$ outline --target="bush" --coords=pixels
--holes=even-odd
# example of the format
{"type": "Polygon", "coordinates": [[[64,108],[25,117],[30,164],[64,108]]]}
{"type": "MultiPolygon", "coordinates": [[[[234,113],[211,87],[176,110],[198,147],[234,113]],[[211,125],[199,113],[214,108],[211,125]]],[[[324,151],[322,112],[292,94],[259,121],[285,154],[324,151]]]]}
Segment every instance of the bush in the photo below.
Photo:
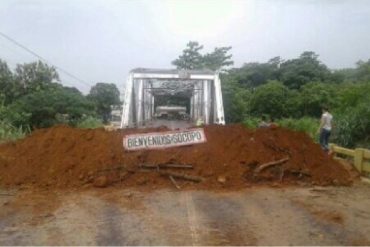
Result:
{"type": "Polygon", "coordinates": [[[317,119],[308,117],[304,117],[299,119],[288,118],[282,119],[278,121],[278,125],[282,127],[287,128],[292,130],[305,132],[313,139],[317,141],[318,139],[317,131],[319,127],[320,121],[317,119]]]}
{"type": "Polygon", "coordinates": [[[259,87],[255,90],[251,98],[250,105],[250,110],[252,115],[256,116],[260,116],[264,114],[268,115],[275,118],[286,117],[291,115],[291,106],[288,101],[295,98],[291,91],[280,82],[276,81],[272,81],[259,87]]]}
{"type": "Polygon", "coordinates": [[[337,144],[346,147],[353,147],[361,145],[363,147],[370,147],[370,97],[368,93],[370,89],[370,83],[360,83],[358,84],[346,84],[339,92],[340,105],[334,112],[334,119],[335,127],[333,133],[333,141],[337,144]]]}
{"type": "Polygon", "coordinates": [[[256,129],[258,127],[259,123],[261,120],[258,118],[252,117],[248,117],[243,120],[243,123],[247,128],[252,129],[256,129]]]}
{"type": "Polygon", "coordinates": [[[304,116],[308,116],[320,118],[321,114],[322,108],[323,105],[333,107],[337,101],[335,95],[335,88],[331,85],[327,83],[310,82],[305,85],[301,88],[300,95],[300,108],[304,116]]]}
{"type": "Polygon", "coordinates": [[[25,129],[21,127],[18,127],[18,128],[12,125],[5,121],[0,121],[0,143],[6,142],[9,141],[13,141],[25,137],[27,133],[31,132],[30,131],[29,129],[25,129]]]}
{"type": "Polygon", "coordinates": [[[369,104],[364,103],[357,106],[349,108],[344,112],[338,113],[335,122],[335,126],[333,139],[336,144],[346,147],[354,147],[358,144],[369,147],[370,145],[370,111],[369,104]]]}
{"type": "Polygon", "coordinates": [[[235,81],[229,80],[231,81],[225,80],[222,85],[223,100],[223,104],[224,108],[226,122],[231,123],[242,122],[245,116],[249,110],[248,106],[251,95],[250,91],[239,85],[235,81]]]}
{"type": "Polygon", "coordinates": [[[39,91],[25,95],[10,105],[7,106],[6,113],[6,117],[12,125],[19,127],[31,126],[33,128],[43,128],[62,123],[67,123],[74,126],[84,115],[93,115],[94,105],[85,98],[81,93],[76,90],[64,87],[57,87],[49,90],[39,91]]]}
{"type": "Polygon", "coordinates": [[[103,123],[102,120],[96,118],[91,116],[88,116],[79,121],[76,125],[77,128],[86,128],[91,129],[96,128],[103,127],[103,123]]]}

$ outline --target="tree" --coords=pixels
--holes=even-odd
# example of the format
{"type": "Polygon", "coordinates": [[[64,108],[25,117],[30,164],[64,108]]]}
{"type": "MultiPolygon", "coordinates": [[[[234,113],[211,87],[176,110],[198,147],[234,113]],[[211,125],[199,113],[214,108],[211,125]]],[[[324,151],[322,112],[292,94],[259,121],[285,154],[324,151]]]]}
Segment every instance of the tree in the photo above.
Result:
{"type": "Polygon", "coordinates": [[[15,92],[13,75],[6,62],[0,59],[0,104],[4,104],[6,105],[10,103],[13,100],[15,92]]]}
{"type": "Polygon", "coordinates": [[[254,88],[264,84],[271,80],[276,80],[279,76],[279,67],[281,63],[280,57],[275,57],[270,59],[267,63],[261,63],[255,62],[245,63],[241,68],[235,68],[228,70],[227,77],[226,79],[232,78],[234,80],[245,87],[250,88],[254,88]]]}
{"type": "Polygon", "coordinates": [[[111,106],[120,104],[120,93],[118,89],[115,84],[111,83],[97,83],[96,85],[92,87],[88,96],[88,98],[92,100],[95,104],[97,109],[97,113],[102,117],[104,123],[107,123],[111,113],[111,106]]]}
{"type": "Polygon", "coordinates": [[[365,81],[370,82],[370,59],[366,62],[361,61],[361,60],[357,62],[357,66],[355,74],[355,78],[360,81],[365,81]]]}
{"type": "Polygon", "coordinates": [[[43,90],[50,86],[53,83],[59,81],[59,76],[55,68],[46,64],[41,61],[36,61],[38,62],[34,62],[26,64],[18,64],[15,70],[15,79],[18,85],[19,89],[23,94],[30,93],[30,92],[43,90]]]}
{"type": "Polygon", "coordinates": [[[203,45],[199,45],[199,43],[195,41],[189,41],[186,48],[183,50],[183,54],[179,56],[180,57],[176,59],[171,63],[174,65],[179,69],[193,70],[194,69],[201,69],[203,66],[203,61],[202,56],[199,52],[203,49],[203,45]]]}
{"type": "Polygon", "coordinates": [[[368,93],[370,89],[370,83],[361,83],[359,84],[346,85],[344,90],[339,93],[339,97],[341,106],[334,110],[334,114],[335,129],[333,139],[338,144],[347,147],[353,147],[357,145],[361,147],[365,147],[370,148],[370,97],[368,93]]]}
{"type": "Polygon", "coordinates": [[[251,113],[255,116],[260,116],[265,114],[275,118],[279,118],[286,117],[291,115],[292,109],[290,109],[289,100],[295,100],[289,89],[280,82],[276,81],[270,81],[270,82],[255,89],[252,95],[250,103],[250,109],[251,113]]]}
{"type": "Polygon", "coordinates": [[[310,51],[306,51],[301,54],[299,58],[295,59],[288,60],[280,64],[280,74],[278,79],[284,83],[288,88],[294,89],[298,89],[305,84],[312,81],[323,82],[330,76],[330,72],[327,67],[318,60],[318,55],[310,51]]]}
{"type": "Polygon", "coordinates": [[[334,89],[331,84],[328,84],[316,82],[311,82],[303,85],[300,92],[301,106],[301,110],[304,116],[308,116],[315,117],[320,117],[323,105],[330,107],[334,106],[336,101],[336,97],[334,89]]]}
{"type": "Polygon", "coordinates": [[[59,84],[53,84],[53,86],[45,90],[35,91],[23,96],[13,103],[8,106],[6,112],[3,113],[9,122],[18,127],[22,126],[23,127],[39,128],[48,127],[58,123],[66,123],[74,125],[75,123],[85,115],[94,115],[94,105],[89,101],[76,89],[65,87],[59,84]]]}
{"type": "Polygon", "coordinates": [[[208,53],[204,55],[202,59],[203,61],[203,67],[215,71],[227,66],[233,65],[235,63],[231,60],[232,54],[228,55],[227,53],[231,50],[231,46],[227,47],[219,47],[221,48],[216,47],[212,53],[208,53]]]}
{"type": "Polygon", "coordinates": [[[179,69],[193,70],[200,69],[209,69],[214,71],[219,70],[234,63],[231,59],[232,55],[227,53],[231,50],[231,47],[216,47],[213,52],[203,55],[199,52],[203,49],[203,45],[201,45],[195,41],[191,41],[187,44],[187,48],[183,50],[183,54],[181,55],[175,60],[171,63],[179,69]]]}
{"type": "Polygon", "coordinates": [[[225,78],[224,74],[221,79],[223,81],[222,85],[223,102],[225,117],[226,122],[231,123],[242,122],[246,116],[249,112],[249,101],[251,97],[251,92],[238,83],[234,80],[225,78]]]}

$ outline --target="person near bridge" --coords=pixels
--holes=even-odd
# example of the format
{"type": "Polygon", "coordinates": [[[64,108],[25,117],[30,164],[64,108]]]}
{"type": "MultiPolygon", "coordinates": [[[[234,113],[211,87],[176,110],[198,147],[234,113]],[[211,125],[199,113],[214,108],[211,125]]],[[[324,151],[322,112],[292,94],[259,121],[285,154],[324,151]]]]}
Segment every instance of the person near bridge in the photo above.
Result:
{"type": "Polygon", "coordinates": [[[318,131],[319,134],[320,132],[320,139],[319,137],[320,144],[323,150],[327,152],[329,151],[329,139],[331,134],[332,128],[332,121],[333,117],[331,113],[329,111],[328,107],[323,107],[322,110],[322,114],[320,124],[318,131]]]}

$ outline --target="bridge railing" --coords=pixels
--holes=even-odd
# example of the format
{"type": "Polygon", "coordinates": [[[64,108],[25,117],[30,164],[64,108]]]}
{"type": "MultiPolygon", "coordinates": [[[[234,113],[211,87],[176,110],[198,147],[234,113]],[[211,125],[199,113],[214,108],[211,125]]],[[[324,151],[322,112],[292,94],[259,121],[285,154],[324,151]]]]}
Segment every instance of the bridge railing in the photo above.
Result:
{"type": "Polygon", "coordinates": [[[370,173],[370,150],[362,148],[350,149],[342,147],[339,146],[334,144],[330,144],[330,149],[333,153],[337,154],[341,154],[347,156],[352,157],[354,162],[354,167],[361,173],[370,173]]]}

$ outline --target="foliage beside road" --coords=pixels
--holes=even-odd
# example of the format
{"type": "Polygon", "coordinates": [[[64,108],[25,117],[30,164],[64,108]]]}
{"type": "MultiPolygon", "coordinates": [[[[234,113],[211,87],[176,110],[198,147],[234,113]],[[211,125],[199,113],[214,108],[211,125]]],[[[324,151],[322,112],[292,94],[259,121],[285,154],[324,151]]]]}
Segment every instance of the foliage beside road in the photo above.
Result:
{"type": "Polygon", "coordinates": [[[59,76],[55,68],[48,65],[40,61],[26,64],[18,64],[16,68],[12,71],[5,61],[0,60],[0,117],[1,121],[0,130],[0,140],[10,140],[22,137],[31,130],[39,128],[50,127],[57,124],[67,124],[72,126],[91,127],[100,127],[103,121],[107,122],[111,111],[109,105],[119,104],[119,91],[115,85],[110,83],[98,83],[92,87],[90,92],[87,96],[82,94],[79,90],[73,87],[67,87],[60,84],[59,76]]]}
{"type": "MultiPolygon", "coordinates": [[[[230,68],[233,64],[231,52],[231,47],[216,47],[212,52],[202,53],[204,47],[196,41],[190,41],[180,56],[171,63],[179,69],[206,69],[217,70],[221,72],[222,87],[226,122],[231,123],[244,123],[250,127],[255,127],[262,116],[271,117],[282,126],[307,132],[311,137],[316,138],[315,128],[317,127],[323,105],[329,106],[334,116],[335,129],[331,140],[342,146],[351,147],[358,145],[370,146],[370,72],[370,61],[359,61],[354,68],[331,70],[319,59],[319,55],[311,51],[303,52],[299,57],[286,60],[280,57],[275,57],[263,63],[259,62],[248,62],[239,67],[230,68]]],[[[99,126],[109,120],[110,106],[120,104],[119,91],[115,84],[105,83],[98,83],[91,88],[90,93],[86,96],[75,88],[61,85],[56,69],[40,61],[26,64],[20,64],[12,71],[5,61],[0,60],[0,117],[2,126],[11,126],[15,133],[37,128],[48,127],[61,123],[76,126],[99,126]]],[[[179,104],[183,104],[184,99],[176,99],[179,104]]],[[[8,127],[1,127],[3,132],[8,127]]]]}
{"type": "Polygon", "coordinates": [[[319,55],[311,51],[305,51],[299,57],[286,60],[280,57],[274,57],[266,62],[248,62],[237,68],[228,68],[233,64],[230,53],[231,47],[216,48],[215,50],[223,50],[218,59],[213,61],[212,67],[208,67],[204,61],[205,55],[201,54],[203,46],[196,42],[189,42],[182,55],[172,63],[180,69],[217,69],[222,72],[221,76],[226,122],[237,123],[242,122],[251,127],[255,126],[261,116],[272,117],[283,126],[294,129],[305,131],[312,137],[316,137],[315,128],[318,124],[322,105],[328,106],[333,114],[335,127],[332,140],[341,145],[351,147],[358,144],[370,146],[370,140],[370,86],[370,61],[359,61],[354,68],[331,70],[319,59],[319,55]]]}

